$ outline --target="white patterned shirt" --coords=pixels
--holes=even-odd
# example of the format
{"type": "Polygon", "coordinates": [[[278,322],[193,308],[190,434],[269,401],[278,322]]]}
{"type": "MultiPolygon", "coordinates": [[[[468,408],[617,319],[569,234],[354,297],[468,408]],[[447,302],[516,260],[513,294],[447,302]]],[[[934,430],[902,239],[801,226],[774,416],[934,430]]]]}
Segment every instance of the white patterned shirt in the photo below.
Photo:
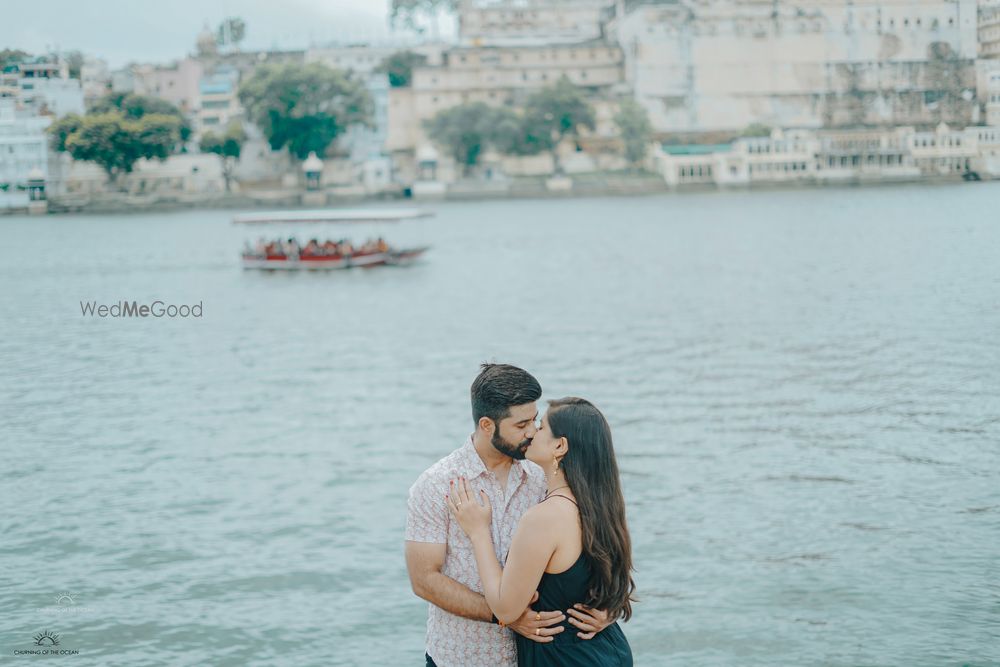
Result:
{"type": "MultiPolygon", "coordinates": [[[[471,541],[451,515],[445,500],[450,480],[465,476],[474,492],[485,490],[492,506],[492,538],[497,557],[503,566],[518,522],[527,510],[542,500],[546,489],[545,473],[535,464],[526,460],[512,462],[505,490],[496,475],[488,470],[476,451],[471,436],[464,445],[428,468],[410,488],[405,537],[407,541],[447,544],[447,553],[442,573],[479,594],[483,592],[471,541]]],[[[515,667],[517,663],[515,642],[511,631],[496,624],[458,617],[430,603],[427,624],[426,651],[439,667],[515,667]]]]}

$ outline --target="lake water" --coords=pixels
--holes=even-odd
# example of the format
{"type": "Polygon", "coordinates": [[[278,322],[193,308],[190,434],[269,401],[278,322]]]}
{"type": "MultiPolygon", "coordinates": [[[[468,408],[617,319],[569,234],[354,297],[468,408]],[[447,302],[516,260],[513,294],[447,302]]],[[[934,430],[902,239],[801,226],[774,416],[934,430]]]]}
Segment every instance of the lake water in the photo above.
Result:
{"type": "Polygon", "coordinates": [[[548,399],[574,393],[595,401],[612,422],[626,496],[641,600],[625,629],[639,665],[1000,665],[1000,183],[982,184],[690,194],[641,198],[433,204],[436,218],[382,229],[390,241],[428,241],[434,248],[419,266],[321,274],[267,274],[240,270],[238,247],[256,233],[230,225],[230,211],[0,219],[0,415],[3,469],[0,502],[0,647],[6,664],[32,664],[45,656],[13,656],[46,630],[58,635],[65,665],[274,666],[422,664],[425,604],[410,592],[401,551],[407,488],[424,468],[459,445],[472,429],[467,388],[484,359],[518,363],[537,375],[548,399]],[[201,319],[82,317],[79,302],[203,303],[201,319]]]}

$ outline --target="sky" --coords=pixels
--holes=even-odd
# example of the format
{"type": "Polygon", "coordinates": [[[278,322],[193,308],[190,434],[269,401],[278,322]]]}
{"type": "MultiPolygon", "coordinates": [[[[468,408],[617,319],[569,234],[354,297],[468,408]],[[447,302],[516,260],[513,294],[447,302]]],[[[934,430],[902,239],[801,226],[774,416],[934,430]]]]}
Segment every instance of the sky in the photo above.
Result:
{"type": "Polygon", "coordinates": [[[393,38],[388,26],[388,0],[82,0],[43,0],[44,12],[37,3],[9,0],[0,0],[0,48],[17,48],[36,54],[57,50],[62,51],[79,50],[106,60],[112,68],[132,62],[169,62],[193,52],[196,38],[206,23],[214,29],[226,16],[241,16],[247,23],[247,36],[241,47],[246,50],[275,48],[293,49],[335,42],[363,42],[393,38]]]}

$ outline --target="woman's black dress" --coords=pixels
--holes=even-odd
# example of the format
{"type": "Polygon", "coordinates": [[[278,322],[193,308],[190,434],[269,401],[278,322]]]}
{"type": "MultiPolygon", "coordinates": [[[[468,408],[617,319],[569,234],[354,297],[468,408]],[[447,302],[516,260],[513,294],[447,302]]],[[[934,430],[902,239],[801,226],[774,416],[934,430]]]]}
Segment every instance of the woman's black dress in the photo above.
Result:
{"type": "MultiPolygon", "coordinates": [[[[609,626],[589,640],[577,638],[578,629],[564,621],[564,631],[555,635],[552,642],[538,643],[515,633],[519,667],[630,667],[634,664],[630,647],[618,623],[609,626]]],[[[586,555],[582,554],[567,571],[556,574],[543,573],[538,589],[539,597],[533,608],[537,611],[561,611],[565,614],[574,604],[585,601],[590,573],[590,567],[586,555]]]]}

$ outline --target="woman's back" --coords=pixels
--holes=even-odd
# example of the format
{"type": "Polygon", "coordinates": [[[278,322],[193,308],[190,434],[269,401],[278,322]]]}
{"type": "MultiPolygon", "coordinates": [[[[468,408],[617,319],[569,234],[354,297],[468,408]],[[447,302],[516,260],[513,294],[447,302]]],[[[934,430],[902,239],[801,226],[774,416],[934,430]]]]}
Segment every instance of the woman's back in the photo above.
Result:
{"type": "MultiPolygon", "coordinates": [[[[545,499],[550,503],[566,503],[567,509],[545,508],[546,515],[553,521],[553,529],[562,533],[557,550],[550,562],[550,568],[557,572],[544,572],[538,586],[539,598],[532,607],[537,611],[560,611],[564,613],[576,603],[586,603],[590,586],[591,566],[588,558],[582,551],[582,535],[579,530],[578,514],[575,510],[575,501],[567,496],[552,494],[545,499]],[[568,568],[561,569],[573,552],[579,554],[568,568]]],[[[608,666],[623,667],[633,665],[630,648],[619,625],[615,623],[588,640],[578,638],[577,629],[566,621],[563,632],[553,635],[553,642],[541,643],[516,635],[519,666],[527,667],[554,666],[565,667],[608,666]]]]}

